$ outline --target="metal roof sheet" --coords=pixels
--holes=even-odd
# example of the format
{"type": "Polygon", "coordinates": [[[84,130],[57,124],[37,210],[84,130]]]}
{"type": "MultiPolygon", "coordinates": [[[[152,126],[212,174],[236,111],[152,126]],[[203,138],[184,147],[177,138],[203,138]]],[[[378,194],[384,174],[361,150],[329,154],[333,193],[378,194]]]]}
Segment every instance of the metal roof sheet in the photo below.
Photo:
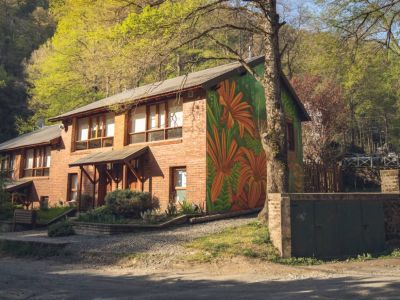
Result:
{"type": "Polygon", "coordinates": [[[27,147],[32,145],[49,144],[54,140],[61,137],[61,129],[59,124],[50,126],[46,126],[40,129],[24,134],[0,144],[0,152],[21,148],[27,147]]]}
{"type": "Polygon", "coordinates": [[[148,146],[139,146],[135,147],[128,147],[124,149],[120,150],[114,150],[104,151],[92,153],[68,165],[71,167],[76,166],[102,164],[120,162],[126,160],[132,159],[141,155],[145,153],[149,148],[148,146]]]}

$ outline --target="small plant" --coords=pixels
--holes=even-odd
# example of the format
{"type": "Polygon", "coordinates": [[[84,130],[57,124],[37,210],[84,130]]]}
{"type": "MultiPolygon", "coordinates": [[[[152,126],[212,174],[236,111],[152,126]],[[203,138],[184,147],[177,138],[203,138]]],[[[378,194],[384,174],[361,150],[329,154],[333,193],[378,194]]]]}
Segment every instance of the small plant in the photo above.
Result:
{"type": "Polygon", "coordinates": [[[173,217],[177,215],[178,214],[178,210],[176,204],[174,200],[171,200],[168,204],[166,211],[165,209],[165,214],[170,217],[173,217]]]}
{"type": "Polygon", "coordinates": [[[64,222],[59,222],[49,226],[48,231],[48,236],[51,237],[60,237],[65,236],[74,235],[75,233],[71,224],[67,221],[62,221],[64,222]]]}
{"type": "Polygon", "coordinates": [[[178,204],[180,204],[180,206],[179,213],[182,214],[190,215],[193,214],[197,214],[201,212],[200,207],[186,200],[184,200],[178,204]]]}

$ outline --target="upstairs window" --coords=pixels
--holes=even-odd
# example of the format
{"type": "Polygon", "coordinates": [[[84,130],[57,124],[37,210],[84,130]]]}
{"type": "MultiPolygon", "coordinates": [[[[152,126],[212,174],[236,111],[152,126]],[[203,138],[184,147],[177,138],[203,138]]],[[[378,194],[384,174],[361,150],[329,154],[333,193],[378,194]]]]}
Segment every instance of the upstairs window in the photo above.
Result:
{"type": "Polygon", "coordinates": [[[145,142],[158,141],[167,139],[182,138],[183,114],[182,103],[177,104],[177,100],[174,99],[167,102],[159,103],[146,106],[145,105],[136,107],[131,111],[130,118],[129,139],[131,144],[145,142]]]}
{"type": "Polygon", "coordinates": [[[113,146],[115,126],[114,121],[114,113],[109,113],[107,114],[97,115],[95,116],[84,118],[79,119],[77,123],[77,140],[75,143],[75,149],[80,150],[98,148],[105,147],[109,147],[113,146]]]}
{"type": "Polygon", "coordinates": [[[13,178],[15,174],[15,154],[8,154],[0,158],[0,172],[6,176],[10,178],[13,178]]]}
{"type": "Polygon", "coordinates": [[[49,176],[51,160],[51,147],[47,146],[49,147],[44,147],[29,149],[25,151],[24,177],[30,177],[49,176]]]}

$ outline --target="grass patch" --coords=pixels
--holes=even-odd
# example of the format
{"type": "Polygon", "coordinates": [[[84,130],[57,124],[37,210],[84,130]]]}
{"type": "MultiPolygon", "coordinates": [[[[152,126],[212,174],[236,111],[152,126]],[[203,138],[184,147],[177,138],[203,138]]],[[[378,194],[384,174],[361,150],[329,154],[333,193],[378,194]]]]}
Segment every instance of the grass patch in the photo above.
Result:
{"type": "Polygon", "coordinates": [[[324,260],[311,257],[303,257],[281,258],[277,250],[272,244],[269,237],[268,227],[255,222],[249,224],[233,228],[227,229],[219,233],[198,238],[184,245],[188,249],[192,251],[182,259],[192,262],[209,262],[218,258],[239,256],[258,259],[288,265],[316,265],[326,263],[330,263],[342,261],[365,261],[373,259],[400,258],[400,249],[389,249],[382,253],[378,254],[368,254],[368,253],[342,259],[330,259],[324,260]]]}
{"type": "Polygon", "coordinates": [[[53,207],[51,208],[38,210],[37,213],[38,222],[42,223],[46,223],[59,216],[71,209],[71,207],[63,207],[59,206],[61,207],[53,207]]]}
{"type": "Polygon", "coordinates": [[[219,233],[202,237],[195,240],[189,243],[185,244],[185,247],[194,251],[185,258],[190,261],[203,262],[208,262],[219,257],[228,257],[241,256],[266,260],[276,260],[278,257],[278,253],[270,241],[267,227],[259,224],[257,221],[243,226],[227,229],[219,233]]]}
{"type": "Polygon", "coordinates": [[[17,257],[30,257],[41,258],[59,256],[61,255],[66,256],[70,254],[68,252],[64,251],[63,247],[52,245],[40,243],[32,243],[16,241],[4,240],[0,242],[0,253],[17,257]]]}

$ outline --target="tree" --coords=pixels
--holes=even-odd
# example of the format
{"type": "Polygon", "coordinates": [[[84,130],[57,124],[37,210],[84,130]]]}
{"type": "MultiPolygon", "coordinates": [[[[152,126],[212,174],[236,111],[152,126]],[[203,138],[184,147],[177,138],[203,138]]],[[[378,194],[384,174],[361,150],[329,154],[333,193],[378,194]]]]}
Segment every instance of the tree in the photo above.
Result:
{"type": "Polygon", "coordinates": [[[0,142],[10,138],[17,134],[16,124],[18,120],[26,118],[29,114],[27,107],[27,84],[25,78],[23,65],[26,59],[28,59],[32,51],[35,49],[51,35],[53,28],[53,23],[47,11],[47,1],[43,0],[36,0],[32,1],[24,0],[0,0],[0,130],[0,142]]]}
{"type": "Polygon", "coordinates": [[[376,44],[392,51],[400,56],[400,33],[399,29],[400,23],[400,0],[395,0],[320,0],[316,3],[321,3],[325,5],[329,15],[334,17],[327,17],[330,24],[338,29],[345,38],[350,38],[355,40],[357,45],[361,41],[375,42],[376,44]]]}

